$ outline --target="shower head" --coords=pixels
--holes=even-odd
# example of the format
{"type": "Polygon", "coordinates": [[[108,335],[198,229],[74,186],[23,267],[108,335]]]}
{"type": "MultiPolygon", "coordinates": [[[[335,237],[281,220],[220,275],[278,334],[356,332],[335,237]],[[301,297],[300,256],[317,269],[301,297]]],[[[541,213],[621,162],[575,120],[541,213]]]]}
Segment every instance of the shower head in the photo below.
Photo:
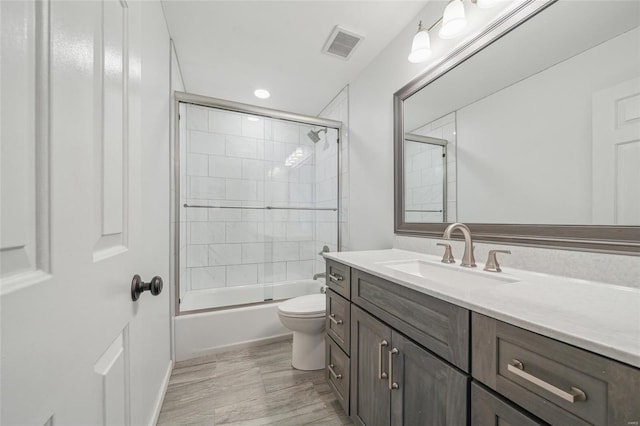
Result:
{"type": "Polygon", "coordinates": [[[307,134],[307,136],[311,139],[313,143],[318,143],[316,142],[320,141],[320,136],[318,135],[322,132],[327,132],[327,128],[323,128],[317,131],[310,130],[307,134]]]}

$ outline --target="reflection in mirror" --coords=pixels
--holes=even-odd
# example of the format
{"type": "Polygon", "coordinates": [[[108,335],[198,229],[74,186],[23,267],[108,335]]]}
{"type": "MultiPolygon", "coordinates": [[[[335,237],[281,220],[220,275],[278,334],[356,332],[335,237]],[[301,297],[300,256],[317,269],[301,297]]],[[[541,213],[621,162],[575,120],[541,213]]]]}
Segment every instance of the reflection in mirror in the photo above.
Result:
{"type": "Polygon", "coordinates": [[[447,127],[446,135],[454,142],[455,134],[455,123],[440,121],[431,123],[416,129],[411,133],[406,133],[404,143],[405,161],[405,195],[404,217],[406,222],[427,223],[442,223],[455,218],[455,204],[448,205],[447,200],[448,186],[455,186],[455,178],[452,182],[448,178],[449,140],[443,138],[443,127],[447,127]]]}
{"type": "Polygon", "coordinates": [[[507,224],[614,225],[640,225],[640,28],[640,1],[558,1],[403,101],[404,132],[447,140],[449,175],[447,203],[440,203],[442,215],[410,214],[413,209],[438,209],[432,201],[445,193],[440,181],[446,170],[439,174],[416,158],[427,157],[425,146],[406,138],[404,145],[404,222],[460,221],[467,223],[507,224]],[[434,194],[422,199],[415,194],[425,193],[430,186],[434,194]]]}

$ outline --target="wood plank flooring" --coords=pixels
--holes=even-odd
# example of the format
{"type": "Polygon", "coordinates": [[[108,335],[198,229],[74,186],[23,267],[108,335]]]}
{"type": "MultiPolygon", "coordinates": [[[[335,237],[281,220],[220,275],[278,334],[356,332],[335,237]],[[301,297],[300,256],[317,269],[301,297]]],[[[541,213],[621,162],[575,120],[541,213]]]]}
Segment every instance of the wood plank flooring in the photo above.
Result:
{"type": "Polygon", "coordinates": [[[348,425],[352,424],[338,403],[326,381],[324,370],[307,372],[293,369],[291,365],[291,340],[208,356],[177,363],[172,373],[157,425],[288,425],[292,426],[311,425],[348,425]]]}

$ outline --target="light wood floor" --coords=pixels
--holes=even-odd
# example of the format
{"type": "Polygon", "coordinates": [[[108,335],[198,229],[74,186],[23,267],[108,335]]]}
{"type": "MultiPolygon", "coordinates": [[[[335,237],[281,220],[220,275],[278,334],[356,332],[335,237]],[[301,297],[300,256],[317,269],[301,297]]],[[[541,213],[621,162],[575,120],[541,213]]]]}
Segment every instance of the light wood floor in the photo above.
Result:
{"type": "Polygon", "coordinates": [[[352,424],[336,400],[325,379],[324,370],[308,372],[296,370],[291,367],[291,340],[228,352],[176,363],[168,387],[157,425],[228,425],[232,424],[293,426],[310,425],[348,425],[352,424]]]}

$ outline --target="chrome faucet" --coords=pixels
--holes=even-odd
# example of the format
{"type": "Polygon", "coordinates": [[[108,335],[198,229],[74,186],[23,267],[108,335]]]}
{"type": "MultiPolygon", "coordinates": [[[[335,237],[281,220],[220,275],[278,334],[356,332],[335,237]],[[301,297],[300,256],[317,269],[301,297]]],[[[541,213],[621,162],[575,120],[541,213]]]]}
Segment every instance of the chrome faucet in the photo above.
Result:
{"type": "Polygon", "coordinates": [[[473,251],[473,244],[470,229],[465,224],[461,223],[453,223],[446,228],[443,234],[443,238],[447,239],[451,239],[451,234],[456,230],[460,230],[464,236],[465,242],[464,254],[461,262],[461,266],[468,267],[476,267],[473,251]]]}
{"type": "Polygon", "coordinates": [[[317,280],[315,279],[326,277],[326,272],[321,272],[323,273],[318,273],[313,275],[313,280],[317,280]]]}

